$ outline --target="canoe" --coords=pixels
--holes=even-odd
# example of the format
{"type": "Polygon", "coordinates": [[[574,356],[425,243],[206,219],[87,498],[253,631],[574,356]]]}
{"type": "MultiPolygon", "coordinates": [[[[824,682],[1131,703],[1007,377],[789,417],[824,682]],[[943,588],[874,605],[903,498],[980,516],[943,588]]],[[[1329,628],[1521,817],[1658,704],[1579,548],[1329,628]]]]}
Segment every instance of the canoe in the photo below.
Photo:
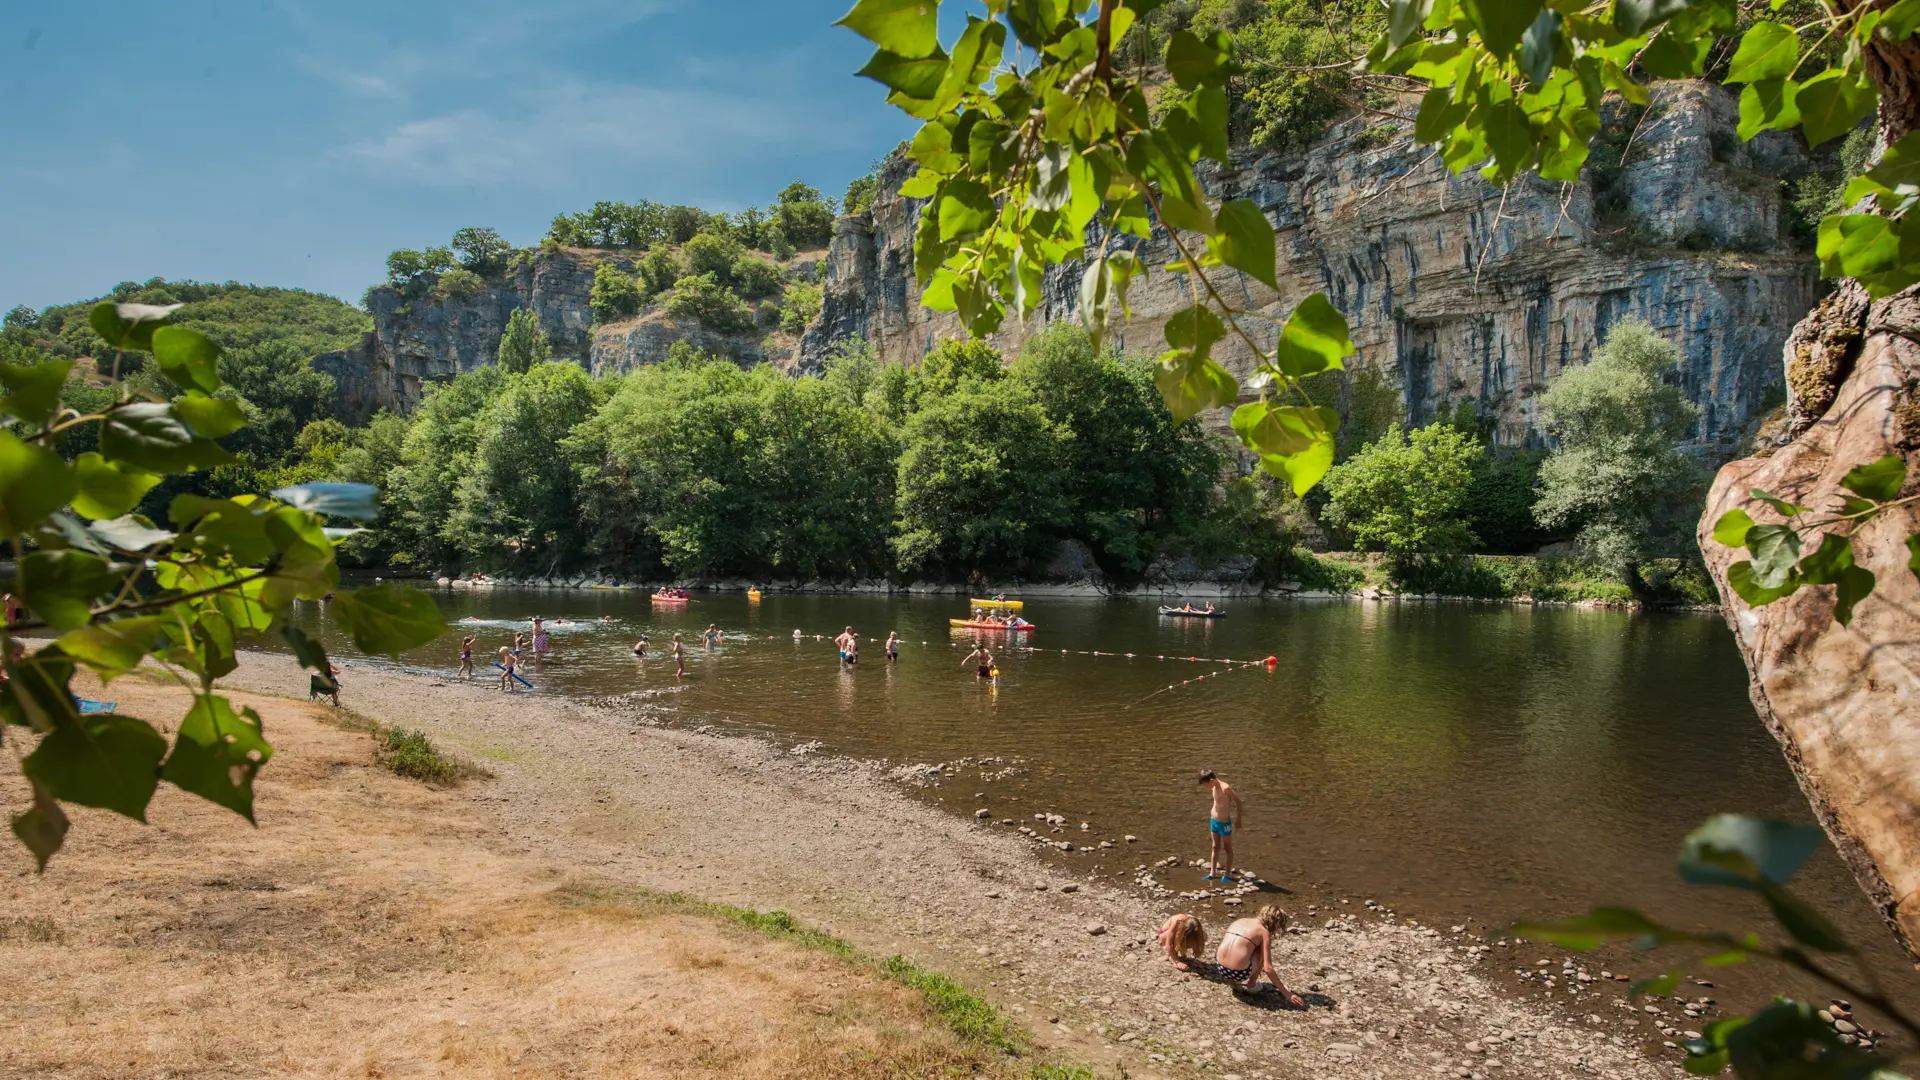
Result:
{"type": "Polygon", "coordinates": [[[620,591],[627,591],[639,588],[638,586],[630,585],[617,585],[595,584],[589,586],[590,589],[597,590],[620,591]]]}
{"type": "Polygon", "coordinates": [[[690,602],[690,597],[682,597],[672,596],[656,593],[651,596],[652,601],[656,603],[675,604],[684,604],[690,602]]]}
{"type": "Polygon", "coordinates": [[[1159,614],[1164,617],[1195,618],[1223,618],[1227,613],[1223,610],[1217,609],[1210,612],[1202,610],[1187,611],[1181,609],[1162,606],[1159,610],[1159,614]]]}
{"type": "Polygon", "coordinates": [[[1023,602],[1016,600],[1002,600],[970,599],[970,605],[975,608],[992,609],[1002,609],[1018,612],[1023,610],[1023,602]]]}
{"type": "Polygon", "coordinates": [[[981,622],[965,619],[954,618],[949,620],[951,627],[958,628],[980,629],[1006,631],[1031,631],[1036,628],[1032,623],[1015,626],[994,622],[981,622]]]}

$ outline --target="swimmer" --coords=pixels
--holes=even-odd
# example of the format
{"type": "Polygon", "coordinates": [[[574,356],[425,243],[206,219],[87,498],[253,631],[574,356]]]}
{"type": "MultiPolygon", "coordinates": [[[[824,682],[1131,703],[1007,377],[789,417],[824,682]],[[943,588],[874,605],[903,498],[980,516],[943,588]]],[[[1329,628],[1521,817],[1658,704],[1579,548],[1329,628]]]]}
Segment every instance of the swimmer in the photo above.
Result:
{"type": "Polygon", "coordinates": [[[978,661],[977,670],[977,676],[981,679],[994,679],[994,657],[984,644],[976,646],[961,663],[963,668],[978,661]]]}
{"type": "Polygon", "coordinates": [[[648,640],[643,634],[636,642],[631,651],[635,657],[644,659],[646,655],[646,648],[648,640]]]}
{"type": "Polygon", "coordinates": [[[675,632],[672,639],[672,650],[677,669],[676,674],[676,679],[684,679],[685,671],[685,656],[681,633],[675,632]]]}
{"type": "Polygon", "coordinates": [[[717,624],[710,624],[703,636],[705,645],[709,651],[713,650],[721,638],[721,634],[717,629],[717,624]]]}

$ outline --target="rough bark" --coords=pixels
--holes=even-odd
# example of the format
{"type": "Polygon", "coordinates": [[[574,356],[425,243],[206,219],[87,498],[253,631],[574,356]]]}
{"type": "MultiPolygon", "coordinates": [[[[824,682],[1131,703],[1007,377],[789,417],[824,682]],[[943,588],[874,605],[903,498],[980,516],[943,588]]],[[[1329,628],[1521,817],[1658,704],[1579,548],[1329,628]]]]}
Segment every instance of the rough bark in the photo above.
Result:
{"type": "Polygon", "coordinates": [[[1716,478],[1698,537],[1751,675],[1750,694],[1760,717],[1781,744],[1805,794],[1849,868],[1911,956],[1920,944],[1920,578],[1908,569],[1907,536],[1920,532],[1920,506],[1901,507],[1862,529],[1853,541],[1857,559],[1877,575],[1877,587],[1846,628],[1832,619],[1833,588],[1809,587],[1764,607],[1750,608],[1726,587],[1726,568],[1747,554],[1712,542],[1712,524],[1729,508],[1744,507],[1760,521],[1781,520],[1747,495],[1756,487],[1825,512],[1836,505],[1841,479],[1849,469],[1894,453],[1907,457],[1910,477],[1906,494],[1920,485],[1920,288],[1869,305],[1859,287],[1850,282],[1797,327],[1787,349],[1789,370],[1813,368],[1838,382],[1827,391],[1809,374],[1791,406],[1800,431],[1786,446],[1725,466],[1716,478]]]}

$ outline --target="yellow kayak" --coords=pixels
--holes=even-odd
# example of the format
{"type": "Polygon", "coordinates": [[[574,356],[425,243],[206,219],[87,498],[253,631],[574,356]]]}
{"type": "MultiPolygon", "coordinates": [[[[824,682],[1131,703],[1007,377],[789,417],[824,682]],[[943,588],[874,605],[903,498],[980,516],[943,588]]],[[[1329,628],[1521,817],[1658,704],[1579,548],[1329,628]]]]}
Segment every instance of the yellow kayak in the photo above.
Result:
{"type": "Polygon", "coordinates": [[[975,620],[954,618],[949,620],[951,627],[1017,632],[1029,632],[1035,629],[1034,624],[1028,623],[1017,625],[1012,625],[1004,623],[973,621],[975,620]]]}
{"type": "Polygon", "coordinates": [[[1015,600],[998,600],[970,599],[970,605],[975,608],[1011,610],[1017,612],[1023,610],[1023,602],[1015,600]]]}
{"type": "Polygon", "coordinates": [[[748,591],[747,596],[750,601],[758,601],[762,599],[762,590],[754,589],[748,591]]]}

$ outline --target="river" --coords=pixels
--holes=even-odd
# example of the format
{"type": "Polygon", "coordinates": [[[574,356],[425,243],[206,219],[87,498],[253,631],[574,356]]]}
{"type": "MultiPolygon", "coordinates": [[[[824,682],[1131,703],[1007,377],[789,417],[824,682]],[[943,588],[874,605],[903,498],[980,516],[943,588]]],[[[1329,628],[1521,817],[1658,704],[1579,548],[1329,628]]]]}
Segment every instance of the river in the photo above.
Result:
{"type": "MultiPolygon", "coordinates": [[[[1117,877],[1171,853],[1203,858],[1207,803],[1194,774],[1216,769],[1248,802],[1235,850],[1240,862],[1297,896],[1290,903],[1357,911],[1367,899],[1434,923],[1497,927],[1514,918],[1571,915],[1597,903],[1626,903],[1687,927],[1764,928],[1763,912],[1737,892],[1683,886],[1672,869],[1681,837],[1713,812],[1736,811],[1807,822],[1811,817],[1776,744],[1754,717],[1737,648],[1719,617],[1452,603],[1239,600],[1222,620],[1165,619],[1146,601],[1039,599],[1026,603],[1030,648],[993,643],[1001,678],[985,683],[961,665],[975,638],[946,624],[966,606],[956,598],[699,594],[687,606],[656,607],[644,592],[495,589],[437,592],[455,632],[475,634],[479,668],[535,613],[549,620],[552,652],[524,668],[537,693],[598,697],[639,693],[683,722],[746,729],[833,753],[905,764],[1007,758],[1011,775],[950,777],[922,793],[970,815],[977,807],[1030,824],[1035,812],[1065,815],[1069,841],[1118,843],[1098,864],[1117,877]],[[850,624],[866,639],[856,670],[839,666],[831,638],[850,624]],[[673,631],[685,634],[688,660],[684,683],[664,654],[673,631]],[[893,630],[905,641],[898,665],[888,666],[879,644],[893,630]],[[712,651],[699,641],[710,623],[724,635],[712,651]],[[629,649],[643,632],[650,656],[636,661],[629,649]]],[[[1795,885],[1887,969],[1904,968],[1892,940],[1832,852],[1823,850],[1795,885]]],[[[401,658],[407,666],[449,674],[457,664],[457,637],[401,658]]],[[[344,655],[344,641],[316,604],[299,616],[344,655]]],[[[1202,888],[1198,869],[1168,879],[1178,889],[1202,888]]]]}

